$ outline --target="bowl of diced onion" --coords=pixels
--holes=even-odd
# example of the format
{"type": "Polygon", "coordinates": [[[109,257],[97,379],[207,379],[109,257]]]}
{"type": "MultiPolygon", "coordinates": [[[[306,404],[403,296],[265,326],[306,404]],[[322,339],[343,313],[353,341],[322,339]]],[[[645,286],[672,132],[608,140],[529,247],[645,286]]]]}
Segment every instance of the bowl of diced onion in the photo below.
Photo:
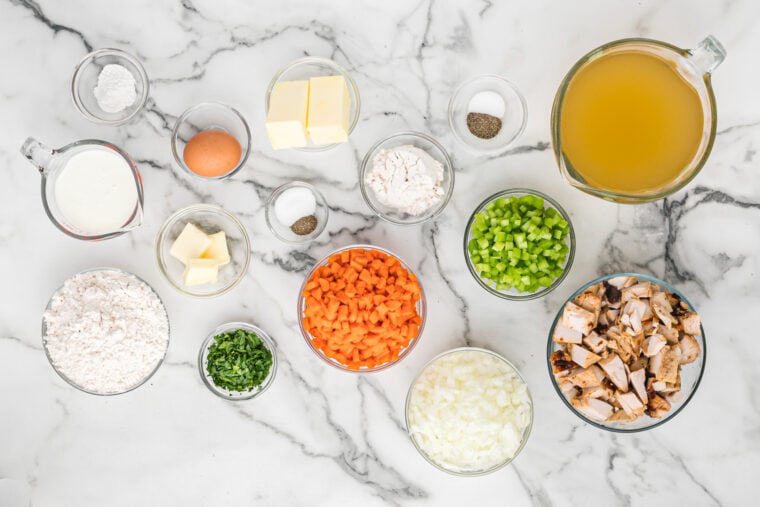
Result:
{"type": "Polygon", "coordinates": [[[464,240],[464,253],[468,269],[479,285],[495,296],[510,300],[531,300],[545,295],[553,290],[564,280],[572,265],[575,252],[575,239],[574,230],[568,214],[554,199],[536,190],[518,188],[498,192],[486,198],[472,213],[465,229],[464,240]]]}
{"type": "Polygon", "coordinates": [[[461,476],[478,476],[494,472],[512,462],[525,446],[531,431],[533,420],[533,403],[527,384],[519,372],[508,360],[489,350],[473,347],[461,347],[444,352],[427,363],[412,384],[407,395],[405,414],[407,430],[414,445],[423,458],[442,471],[461,476]]]}

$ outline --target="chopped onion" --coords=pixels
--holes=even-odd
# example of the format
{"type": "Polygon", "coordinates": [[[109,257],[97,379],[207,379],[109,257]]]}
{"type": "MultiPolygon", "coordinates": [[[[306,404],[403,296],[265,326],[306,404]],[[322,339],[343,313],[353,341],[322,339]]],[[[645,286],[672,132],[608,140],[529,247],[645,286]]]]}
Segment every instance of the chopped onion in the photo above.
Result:
{"type": "Polygon", "coordinates": [[[476,350],[462,350],[441,356],[424,370],[412,388],[408,408],[409,431],[416,443],[428,458],[443,468],[456,472],[471,472],[488,470],[512,459],[523,441],[524,432],[531,422],[531,402],[526,385],[510,365],[488,352],[476,350]]]}

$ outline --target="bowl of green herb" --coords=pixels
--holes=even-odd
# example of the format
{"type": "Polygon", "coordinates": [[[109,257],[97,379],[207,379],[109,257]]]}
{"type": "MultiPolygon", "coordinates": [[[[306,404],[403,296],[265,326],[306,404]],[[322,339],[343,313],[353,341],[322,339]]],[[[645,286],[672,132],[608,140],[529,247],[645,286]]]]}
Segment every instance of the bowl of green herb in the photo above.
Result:
{"type": "Polygon", "coordinates": [[[543,296],[558,286],[566,276],[573,262],[575,250],[575,235],[569,216],[561,206],[551,198],[537,191],[528,189],[511,189],[494,194],[487,198],[475,209],[466,226],[464,238],[464,253],[469,270],[478,283],[490,293],[507,300],[529,300],[543,296]]]}
{"type": "Polygon", "coordinates": [[[201,346],[198,359],[199,372],[204,383],[214,394],[229,400],[245,400],[253,398],[264,392],[271,384],[274,378],[277,366],[277,362],[274,342],[263,330],[251,324],[240,322],[231,322],[219,326],[210,333],[201,346]]]}

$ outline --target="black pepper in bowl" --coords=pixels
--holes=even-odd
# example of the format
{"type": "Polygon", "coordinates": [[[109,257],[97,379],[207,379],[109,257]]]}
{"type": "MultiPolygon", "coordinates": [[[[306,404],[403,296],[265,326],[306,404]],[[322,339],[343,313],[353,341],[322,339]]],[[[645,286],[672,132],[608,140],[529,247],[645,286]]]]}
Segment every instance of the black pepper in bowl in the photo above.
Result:
{"type": "Polygon", "coordinates": [[[485,139],[492,139],[498,134],[502,127],[502,120],[489,114],[471,112],[467,114],[466,120],[469,131],[478,138],[485,139]]]}
{"type": "Polygon", "coordinates": [[[313,232],[316,228],[318,223],[316,217],[313,215],[309,215],[303,217],[299,219],[291,225],[291,230],[296,234],[302,236],[307,235],[313,232]]]}

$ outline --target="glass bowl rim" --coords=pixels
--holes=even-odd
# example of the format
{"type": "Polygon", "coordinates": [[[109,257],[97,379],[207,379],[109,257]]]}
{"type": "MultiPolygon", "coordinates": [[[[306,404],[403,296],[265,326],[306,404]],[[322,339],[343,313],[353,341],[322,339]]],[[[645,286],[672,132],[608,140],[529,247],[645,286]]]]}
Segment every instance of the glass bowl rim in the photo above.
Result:
{"type": "Polygon", "coordinates": [[[75,107],[85,118],[94,123],[104,125],[109,125],[113,126],[125,124],[134,118],[137,114],[141,112],[146,105],[150,87],[148,76],[142,64],[137,58],[126,52],[120,49],[114,48],[101,48],[92,51],[83,57],[77,64],[74,69],[71,79],[70,90],[75,107]],[[124,118],[117,120],[110,120],[104,119],[95,115],[84,106],[79,94],[78,85],[81,72],[97,58],[104,56],[115,56],[123,59],[127,61],[137,69],[138,73],[137,77],[143,85],[143,93],[138,97],[137,102],[133,105],[134,111],[124,118]]]}
{"type": "MultiPolygon", "coordinates": [[[[359,173],[359,186],[363,199],[372,212],[380,219],[395,225],[407,226],[416,225],[429,221],[439,216],[444,210],[452,197],[455,184],[455,170],[449,154],[442,144],[430,135],[417,131],[409,131],[397,132],[380,139],[369,148],[361,162],[359,173]],[[387,142],[404,136],[421,139],[433,145],[438,151],[443,161],[444,174],[449,176],[450,185],[434,212],[427,216],[413,221],[401,221],[388,216],[374,206],[369,198],[365,178],[371,161],[378,150],[387,142]]],[[[432,157],[438,161],[442,162],[436,157],[432,157]]]]}
{"type": "Polygon", "coordinates": [[[253,399],[264,393],[272,384],[274,381],[278,366],[277,349],[275,342],[263,329],[251,323],[240,321],[231,321],[216,326],[207,336],[203,341],[200,347],[197,360],[199,374],[205,386],[214,394],[219,397],[228,401],[244,401],[253,399]],[[258,389],[253,389],[240,396],[232,397],[224,395],[208,376],[205,371],[203,363],[203,357],[205,352],[210,346],[213,339],[219,334],[234,329],[244,329],[252,332],[256,334],[271,352],[272,356],[272,364],[268,375],[258,389]]]}
{"type": "Polygon", "coordinates": [[[155,244],[156,258],[160,272],[170,285],[182,293],[194,297],[204,299],[216,297],[227,293],[240,284],[248,271],[250,264],[251,250],[250,237],[243,223],[233,214],[220,206],[213,204],[198,203],[181,208],[172,213],[163,223],[156,237],[155,244]],[[168,232],[169,225],[174,223],[181,217],[199,211],[203,211],[222,215],[230,219],[238,228],[244,241],[245,251],[245,257],[239,275],[227,286],[222,288],[217,291],[206,294],[200,294],[188,291],[180,285],[174,282],[166,271],[163,265],[163,250],[162,246],[163,240],[168,232]]]}
{"type": "Polygon", "coordinates": [[[225,103],[218,101],[202,101],[186,109],[177,119],[172,130],[170,141],[172,154],[175,161],[185,172],[197,179],[204,181],[216,181],[226,179],[232,176],[241,170],[246,164],[251,152],[252,136],[250,128],[243,115],[235,108],[225,103]],[[191,114],[203,108],[212,108],[223,109],[231,113],[242,123],[245,133],[246,146],[241,155],[241,158],[235,167],[228,172],[218,176],[202,176],[192,171],[185,163],[183,159],[178,152],[177,141],[179,134],[179,128],[187,119],[191,114]]]}
{"type": "Polygon", "coordinates": [[[669,283],[655,276],[633,272],[617,272],[599,277],[582,285],[579,289],[575,291],[563,302],[552,323],[549,332],[547,344],[547,362],[550,379],[553,387],[565,405],[578,417],[583,421],[599,429],[615,433],[636,433],[650,430],[660,426],[671,420],[687,406],[697,391],[704,374],[707,356],[707,341],[703,326],[700,321],[701,339],[701,365],[697,378],[691,391],[682,402],[679,407],[671,411],[667,416],[659,420],[655,419],[653,424],[637,428],[616,428],[607,426],[601,422],[586,417],[574,408],[561,391],[554,376],[550,359],[551,355],[554,350],[553,333],[567,303],[571,301],[589,287],[609,279],[621,276],[628,276],[657,284],[678,296],[682,301],[686,303],[691,311],[696,311],[694,306],[679,290],[669,283]]]}
{"type": "Polygon", "coordinates": [[[66,278],[51,295],[45,308],[42,319],[41,337],[42,341],[42,347],[50,365],[55,372],[68,384],[78,390],[85,393],[97,396],[115,396],[128,393],[140,387],[153,377],[165,360],[169,348],[171,336],[171,326],[168,312],[163,300],[155,289],[149,283],[139,276],[126,270],[115,267],[102,266],[84,269],[77,272],[66,278]],[[54,298],[69,280],[79,275],[102,271],[106,271],[122,273],[133,277],[147,286],[157,298],[163,309],[167,324],[167,330],[166,345],[162,356],[153,369],[145,378],[133,386],[123,391],[111,392],[106,393],[89,390],[79,385],[60,371],[55,365],[51,357],[47,346],[46,335],[47,327],[45,315],[50,308],[54,298]]]}
{"type": "Polygon", "coordinates": [[[325,230],[329,216],[329,207],[326,200],[321,192],[313,184],[300,180],[292,180],[275,188],[270,194],[264,206],[265,216],[265,220],[270,231],[280,240],[287,244],[294,245],[302,245],[307,244],[315,240],[325,230]],[[303,240],[295,240],[284,237],[273,226],[272,219],[276,220],[276,217],[270,217],[275,211],[269,209],[274,207],[274,197],[276,193],[284,191],[285,187],[289,187],[293,188],[297,187],[308,188],[315,196],[317,202],[317,206],[322,206],[325,210],[325,218],[322,223],[318,223],[317,228],[303,240]]]}
{"type": "Polygon", "coordinates": [[[298,324],[302,336],[313,353],[326,363],[340,371],[355,374],[373,373],[385,370],[399,363],[410,354],[422,337],[427,319],[427,302],[424,287],[417,273],[399,256],[385,248],[368,244],[351,244],[332,251],[316,262],[309,270],[300,287],[297,302],[298,324]],[[327,264],[330,257],[344,251],[353,249],[376,250],[396,258],[405,269],[416,276],[420,291],[420,298],[417,303],[419,314],[422,320],[417,335],[399,355],[398,359],[384,363],[372,368],[353,370],[346,367],[327,357],[312,344],[309,333],[303,327],[303,311],[305,303],[303,295],[306,285],[317,268],[327,264]]]}
{"type": "Polygon", "coordinates": [[[542,297],[556,289],[565,279],[571,270],[575,256],[576,242],[574,227],[569,215],[561,205],[551,197],[537,190],[526,188],[511,188],[494,193],[482,201],[471,214],[466,224],[463,243],[465,259],[468,270],[478,283],[482,287],[492,294],[503,299],[514,301],[528,301],[542,297]],[[499,198],[517,194],[525,194],[539,197],[549,204],[566,220],[569,226],[567,239],[570,243],[562,275],[555,279],[549,287],[545,287],[532,293],[509,295],[499,291],[485,283],[472,265],[468,248],[472,225],[477,214],[482,211],[489,204],[499,198]]]}
{"type": "Polygon", "coordinates": [[[480,74],[472,77],[460,83],[452,94],[447,109],[448,122],[450,129],[453,133],[455,138],[472,153],[484,155],[496,155],[504,152],[517,141],[524,132],[527,125],[528,111],[526,99],[515,83],[497,74],[480,74]],[[521,125],[512,137],[502,145],[491,149],[479,148],[473,146],[460,136],[454,125],[454,105],[455,101],[466,86],[474,84],[475,82],[489,80],[489,79],[501,81],[511,90],[512,90],[519,101],[522,114],[522,118],[521,125]]]}
{"type": "MultiPolygon", "coordinates": [[[[346,81],[348,86],[355,96],[354,113],[350,120],[347,135],[350,136],[353,132],[358,124],[361,108],[361,99],[358,86],[348,70],[333,60],[328,58],[317,56],[305,56],[291,61],[278,69],[270,81],[265,92],[264,104],[265,110],[265,116],[268,115],[271,96],[274,87],[280,80],[284,74],[299,66],[308,64],[323,65],[331,68],[338,72],[346,81]]],[[[307,152],[318,152],[327,151],[339,145],[336,143],[324,145],[291,148],[296,151],[307,152]]]]}
{"type": "Polygon", "coordinates": [[[534,421],[534,402],[527,382],[520,371],[513,363],[497,352],[482,347],[466,346],[461,346],[441,352],[425,363],[413,379],[407,392],[404,415],[407,434],[418,452],[425,460],[436,468],[452,475],[466,477],[473,477],[486,475],[498,471],[513,462],[523,450],[531,434],[534,421]],[[520,445],[512,457],[502,463],[488,469],[470,472],[450,470],[437,463],[422,450],[409,429],[409,410],[413,389],[424,372],[434,363],[443,357],[456,352],[479,352],[488,354],[500,360],[512,369],[525,387],[528,396],[530,408],[530,420],[523,434],[520,445]]]}

